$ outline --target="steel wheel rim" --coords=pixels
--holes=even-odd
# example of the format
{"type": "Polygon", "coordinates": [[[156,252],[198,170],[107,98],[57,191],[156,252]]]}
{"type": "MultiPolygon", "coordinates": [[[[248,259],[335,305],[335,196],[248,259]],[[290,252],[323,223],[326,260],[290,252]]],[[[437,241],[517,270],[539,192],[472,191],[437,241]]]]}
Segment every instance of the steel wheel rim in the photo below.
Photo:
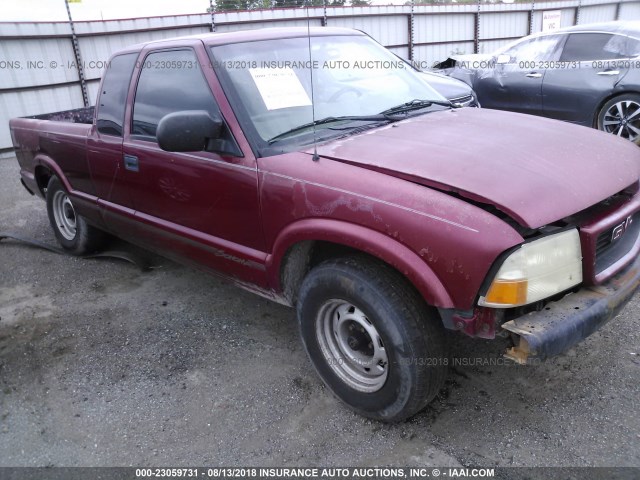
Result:
{"type": "Polygon", "coordinates": [[[54,195],[52,205],[53,213],[56,224],[61,235],[67,240],[73,240],[76,235],[77,229],[76,225],[77,219],[73,206],[67,194],[62,191],[57,191],[54,195]]]}
{"type": "Polygon", "coordinates": [[[387,379],[389,366],[388,357],[381,337],[374,325],[360,309],[346,301],[333,299],[325,303],[319,311],[316,320],[316,336],[322,352],[328,365],[339,378],[350,387],[358,391],[370,393],[380,390],[384,385],[387,379]]]}
{"type": "Polygon", "coordinates": [[[604,115],[602,123],[602,128],[604,131],[632,141],[636,141],[640,135],[640,103],[629,100],[624,100],[616,103],[607,109],[604,115]]]}

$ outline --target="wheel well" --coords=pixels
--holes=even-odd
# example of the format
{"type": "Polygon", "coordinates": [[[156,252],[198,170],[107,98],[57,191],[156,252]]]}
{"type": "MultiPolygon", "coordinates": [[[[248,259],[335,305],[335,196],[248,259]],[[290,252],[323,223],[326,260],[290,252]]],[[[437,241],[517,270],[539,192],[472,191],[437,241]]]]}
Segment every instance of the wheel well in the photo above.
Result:
{"type": "Polygon", "coordinates": [[[43,196],[45,195],[45,191],[50,180],[54,173],[46,167],[42,166],[37,166],[34,173],[35,178],[39,189],[43,196]]]}
{"type": "Polygon", "coordinates": [[[400,272],[392,266],[380,259],[363,251],[344,245],[326,241],[314,241],[310,240],[300,242],[290,247],[284,255],[280,270],[280,279],[281,289],[285,298],[290,302],[292,306],[296,306],[298,292],[304,278],[309,271],[318,264],[330,259],[354,255],[363,256],[384,264],[397,271],[407,280],[407,284],[412,288],[414,288],[410,281],[400,272]]]}

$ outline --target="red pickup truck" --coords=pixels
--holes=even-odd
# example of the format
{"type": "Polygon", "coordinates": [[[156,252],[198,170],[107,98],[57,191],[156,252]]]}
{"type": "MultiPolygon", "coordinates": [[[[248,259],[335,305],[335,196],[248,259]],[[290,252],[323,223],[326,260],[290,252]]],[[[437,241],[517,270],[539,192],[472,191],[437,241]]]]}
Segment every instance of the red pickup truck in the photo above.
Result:
{"type": "Polygon", "coordinates": [[[61,245],[76,255],[100,248],[107,232],[182,262],[230,278],[240,286],[296,308],[302,340],[313,365],[328,387],[351,408],[369,417],[390,421],[402,420],[422,409],[440,390],[448,367],[445,328],[485,339],[508,334],[514,343],[505,355],[521,364],[562,353],[615,316],[640,284],[640,195],[639,191],[640,149],[631,143],[597,131],[538,117],[472,108],[459,108],[439,95],[403,62],[359,31],[329,28],[302,28],[214,34],[151,42],[115,53],[103,78],[96,108],[12,120],[10,126],[24,187],[45,199],[51,224],[61,245]]]}

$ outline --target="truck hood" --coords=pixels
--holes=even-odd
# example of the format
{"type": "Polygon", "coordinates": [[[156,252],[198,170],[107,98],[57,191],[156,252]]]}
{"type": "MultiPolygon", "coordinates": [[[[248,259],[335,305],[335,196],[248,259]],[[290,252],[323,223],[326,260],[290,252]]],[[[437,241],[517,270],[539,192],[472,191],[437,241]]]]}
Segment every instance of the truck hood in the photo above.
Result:
{"type": "Polygon", "coordinates": [[[640,149],[632,143],[602,132],[558,121],[515,113],[472,108],[429,113],[318,146],[318,154],[323,157],[364,167],[445,191],[454,192],[471,200],[493,205],[525,227],[537,228],[574,214],[599,202],[637,182],[640,171],[640,149]]]}

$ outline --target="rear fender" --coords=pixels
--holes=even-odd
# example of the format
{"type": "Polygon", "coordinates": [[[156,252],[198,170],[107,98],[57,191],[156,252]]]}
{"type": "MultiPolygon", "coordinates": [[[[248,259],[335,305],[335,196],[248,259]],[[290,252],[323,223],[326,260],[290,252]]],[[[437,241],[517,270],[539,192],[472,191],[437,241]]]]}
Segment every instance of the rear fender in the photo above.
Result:
{"type": "Polygon", "coordinates": [[[39,167],[44,167],[51,171],[53,175],[57,176],[67,191],[67,192],[71,193],[73,189],[70,184],[68,180],[56,162],[50,157],[44,154],[38,154],[34,159],[34,171],[39,167]]]}
{"type": "Polygon", "coordinates": [[[85,193],[78,190],[74,189],[69,180],[65,175],[57,163],[50,157],[44,154],[39,154],[34,159],[35,169],[40,166],[44,167],[51,171],[61,182],[71,198],[72,198],[74,207],[77,213],[84,217],[91,223],[99,227],[104,227],[104,222],[98,210],[97,197],[85,193]]]}

